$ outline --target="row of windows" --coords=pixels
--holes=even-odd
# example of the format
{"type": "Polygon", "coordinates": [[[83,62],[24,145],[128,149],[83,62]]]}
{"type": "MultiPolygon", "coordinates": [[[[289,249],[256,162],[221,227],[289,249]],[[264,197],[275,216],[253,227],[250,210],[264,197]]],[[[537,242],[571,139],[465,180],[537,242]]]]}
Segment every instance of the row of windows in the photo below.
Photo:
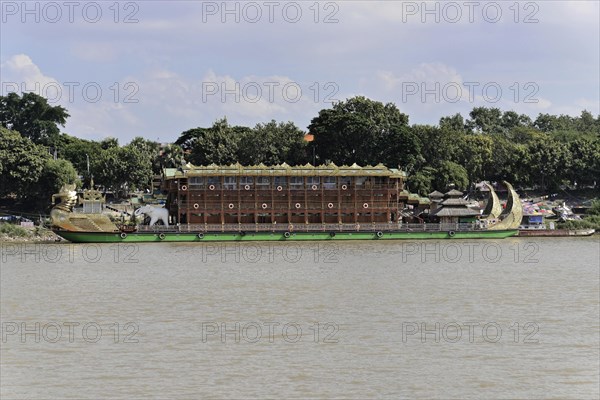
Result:
{"type": "MultiPolygon", "coordinates": [[[[377,177],[373,178],[363,177],[305,177],[243,177],[239,177],[239,187],[255,186],[266,188],[272,186],[278,188],[284,188],[288,186],[288,182],[291,188],[302,188],[306,184],[307,187],[319,187],[322,185],[326,189],[334,189],[340,186],[349,186],[353,184],[357,186],[370,185],[368,184],[380,185],[386,183],[385,178],[377,177]]],[[[219,188],[222,182],[224,189],[237,189],[238,185],[238,177],[191,177],[187,180],[191,188],[212,187],[219,188]]]]}
{"type": "MultiPolygon", "coordinates": [[[[241,176],[239,179],[240,184],[251,184],[255,182],[258,184],[269,184],[272,178],[273,184],[286,184],[288,181],[292,184],[297,184],[304,183],[304,177],[263,177],[241,176]]],[[[237,183],[238,181],[238,177],[226,176],[228,177],[189,177],[189,184],[220,183],[222,178],[224,184],[228,184],[237,183]]],[[[334,177],[306,177],[306,183],[311,184],[316,184],[321,182],[326,183],[336,183],[338,178],[334,177]]],[[[340,181],[350,183],[352,179],[351,177],[339,177],[340,181]]],[[[364,181],[367,177],[360,177],[355,180],[358,181],[364,181]]]]}

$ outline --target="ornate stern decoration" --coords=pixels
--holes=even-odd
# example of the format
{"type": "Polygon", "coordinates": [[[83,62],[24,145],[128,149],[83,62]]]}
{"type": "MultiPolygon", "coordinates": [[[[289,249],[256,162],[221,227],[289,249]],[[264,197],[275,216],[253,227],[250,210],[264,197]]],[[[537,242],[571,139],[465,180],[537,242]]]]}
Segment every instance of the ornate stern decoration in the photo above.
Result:
{"type": "Polygon", "coordinates": [[[52,209],[50,213],[53,227],[60,230],[73,231],[104,232],[114,232],[119,230],[117,228],[107,215],[102,214],[102,205],[105,200],[99,191],[95,190],[90,190],[84,191],[84,195],[80,202],[84,205],[83,213],[80,212],[74,213],[73,210],[78,201],[77,193],[74,184],[70,185],[64,185],[58,193],[52,196],[53,203],[60,198],[60,203],[56,204],[52,209]],[[90,207],[90,211],[85,209],[90,207]]]}
{"type": "Polygon", "coordinates": [[[51,215],[52,225],[61,228],[66,229],[69,224],[69,216],[72,212],[74,207],[77,203],[78,198],[75,190],[76,186],[75,184],[67,184],[62,186],[59,192],[52,195],[52,201],[55,205],[52,209],[50,215],[51,215]],[[57,198],[61,201],[56,205],[57,198]]]}
{"type": "MultiPolygon", "coordinates": [[[[489,230],[511,230],[518,229],[522,219],[522,205],[518,195],[511,184],[505,181],[504,183],[508,190],[509,194],[505,210],[499,217],[500,221],[487,226],[489,230]]],[[[491,194],[495,195],[492,188],[491,194]]],[[[495,222],[495,219],[490,220],[495,222]]]]}

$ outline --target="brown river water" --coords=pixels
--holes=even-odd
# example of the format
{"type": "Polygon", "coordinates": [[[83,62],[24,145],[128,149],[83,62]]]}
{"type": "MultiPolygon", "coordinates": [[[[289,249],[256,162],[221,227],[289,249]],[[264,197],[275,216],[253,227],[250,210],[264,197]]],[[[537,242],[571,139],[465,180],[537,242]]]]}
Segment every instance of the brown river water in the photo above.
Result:
{"type": "Polygon", "coordinates": [[[0,268],[2,337],[0,356],[0,395],[1,399],[196,398],[550,398],[597,399],[600,395],[600,239],[596,238],[533,238],[470,241],[270,243],[96,245],[3,243],[0,268]]]}

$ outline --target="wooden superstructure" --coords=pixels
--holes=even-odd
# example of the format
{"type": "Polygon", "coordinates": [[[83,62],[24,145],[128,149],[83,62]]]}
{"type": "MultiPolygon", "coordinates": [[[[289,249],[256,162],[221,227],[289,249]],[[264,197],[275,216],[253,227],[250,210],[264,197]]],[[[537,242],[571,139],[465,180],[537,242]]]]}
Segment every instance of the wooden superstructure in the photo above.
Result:
{"type": "Polygon", "coordinates": [[[297,224],[397,223],[401,217],[401,212],[408,200],[404,186],[406,175],[402,170],[388,168],[382,165],[361,167],[355,164],[351,166],[321,165],[290,166],[286,164],[271,166],[244,166],[237,164],[226,166],[211,165],[207,166],[194,166],[187,164],[181,168],[164,170],[161,190],[167,195],[166,206],[173,224],[279,224],[290,225],[297,224]]]}

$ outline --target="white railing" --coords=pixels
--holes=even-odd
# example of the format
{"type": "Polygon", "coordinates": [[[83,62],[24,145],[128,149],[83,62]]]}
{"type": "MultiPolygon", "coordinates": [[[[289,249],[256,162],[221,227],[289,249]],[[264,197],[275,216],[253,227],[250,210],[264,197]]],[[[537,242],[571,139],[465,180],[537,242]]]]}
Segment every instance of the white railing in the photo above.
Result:
{"type": "Polygon", "coordinates": [[[156,225],[152,226],[142,225],[138,225],[138,231],[143,232],[285,232],[289,231],[294,232],[386,232],[392,231],[413,232],[450,231],[471,231],[481,229],[472,223],[454,223],[436,224],[430,223],[424,224],[378,223],[336,224],[307,224],[303,223],[293,224],[274,224],[262,223],[260,224],[192,224],[172,225],[168,227],[161,225],[156,225]]]}

